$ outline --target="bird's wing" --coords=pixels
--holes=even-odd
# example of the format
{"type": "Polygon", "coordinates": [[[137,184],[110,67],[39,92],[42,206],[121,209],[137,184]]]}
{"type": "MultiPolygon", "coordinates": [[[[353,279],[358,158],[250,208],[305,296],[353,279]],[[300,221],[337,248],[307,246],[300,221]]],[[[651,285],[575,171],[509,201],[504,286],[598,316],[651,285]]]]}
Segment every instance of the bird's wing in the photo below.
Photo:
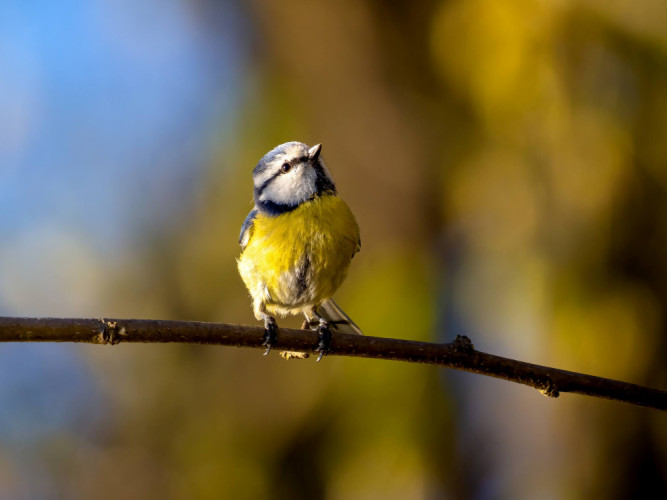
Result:
{"type": "Polygon", "coordinates": [[[247,245],[252,235],[254,227],[254,221],[256,217],[258,212],[256,208],[253,208],[249,213],[245,219],[242,226],[240,233],[239,239],[239,243],[243,250],[247,245]]]}
{"type": "Polygon", "coordinates": [[[334,329],[341,333],[363,335],[361,330],[343,311],[332,299],[329,299],[321,305],[319,313],[331,324],[334,329]]]}

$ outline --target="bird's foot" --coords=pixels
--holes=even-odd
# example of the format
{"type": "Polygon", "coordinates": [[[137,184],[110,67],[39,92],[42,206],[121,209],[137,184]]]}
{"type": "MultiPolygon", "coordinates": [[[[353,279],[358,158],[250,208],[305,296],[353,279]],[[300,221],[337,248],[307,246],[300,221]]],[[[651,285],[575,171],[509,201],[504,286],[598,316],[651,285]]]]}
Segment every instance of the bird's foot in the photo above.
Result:
{"type": "Polygon", "coordinates": [[[277,324],[274,318],[268,317],[265,321],[264,341],[262,345],[267,347],[264,356],[268,355],[272,348],[276,342],[276,337],[278,329],[277,324]]]}
{"type": "Polygon", "coordinates": [[[330,349],[331,344],[332,334],[329,324],[325,321],[320,321],[317,330],[319,336],[319,340],[318,345],[315,351],[320,353],[316,361],[319,362],[322,358],[322,357],[327,355],[330,349]]]}

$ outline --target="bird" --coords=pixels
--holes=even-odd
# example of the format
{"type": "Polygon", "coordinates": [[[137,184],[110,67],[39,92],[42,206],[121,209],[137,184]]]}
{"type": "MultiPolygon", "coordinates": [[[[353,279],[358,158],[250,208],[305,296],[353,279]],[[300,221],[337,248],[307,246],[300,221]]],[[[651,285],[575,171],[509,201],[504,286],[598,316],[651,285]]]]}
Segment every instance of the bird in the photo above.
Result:
{"type": "Polygon", "coordinates": [[[321,155],[322,144],[310,147],[302,142],[292,141],[277,146],[264,155],[253,169],[254,206],[243,222],[239,239],[241,253],[237,260],[239,273],[250,294],[255,318],[264,323],[264,344],[266,356],[275,344],[278,331],[275,316],[304,314],[304,326],[318,331],[318,343],[314,351],[319,353],[318,362],[329,352],[332,332],[362,334],[361,330],[331,298],[345,279],[352,260],[361,247],[360,230],[352,211],[340,197],[321,155]]]}

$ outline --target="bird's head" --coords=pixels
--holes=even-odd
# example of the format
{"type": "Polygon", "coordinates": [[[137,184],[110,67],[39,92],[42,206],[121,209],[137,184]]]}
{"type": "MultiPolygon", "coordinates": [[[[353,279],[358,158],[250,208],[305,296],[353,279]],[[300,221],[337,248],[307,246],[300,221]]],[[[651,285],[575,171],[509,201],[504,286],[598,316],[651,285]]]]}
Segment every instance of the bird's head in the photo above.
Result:
{"type": "Polygon", "coordinates": [[[320,155],[321,149],[321,144],[310,147],[300,142],[289,142],[278,146],[267,153],[259,162],[253,171],[254,193],[255,203],[258,209],[272,215],[277,215],[294,209],[304,202],[323,194],[336,194],[336,188],[320,155]]]}

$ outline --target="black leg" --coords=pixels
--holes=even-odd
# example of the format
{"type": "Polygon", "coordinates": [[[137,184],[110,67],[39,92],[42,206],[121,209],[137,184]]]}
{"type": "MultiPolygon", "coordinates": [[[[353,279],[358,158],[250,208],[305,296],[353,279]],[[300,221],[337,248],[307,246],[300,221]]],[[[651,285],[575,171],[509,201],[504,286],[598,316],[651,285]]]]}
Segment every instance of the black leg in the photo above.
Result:
{"type": "Polygon", "coordinates": [[[329,324],[325,321],[320,321],[319,325],[317,329],[319,336],[319,340],[318,345],[315,351],[320,353],[317,360],[318,363],[322,358],[322,357],[327,355],[330,349],[332,334],[329,324]]]}
{"type": "Polygon", "coordinates": [[[276,337],[278,329],[276,321],[273,317],[267,316],[265,319],[265,326],[264,341],[262,345],[268,346],[264,354],[265,356],[268,355],[272,348],[276,342],[276,337]]]}

